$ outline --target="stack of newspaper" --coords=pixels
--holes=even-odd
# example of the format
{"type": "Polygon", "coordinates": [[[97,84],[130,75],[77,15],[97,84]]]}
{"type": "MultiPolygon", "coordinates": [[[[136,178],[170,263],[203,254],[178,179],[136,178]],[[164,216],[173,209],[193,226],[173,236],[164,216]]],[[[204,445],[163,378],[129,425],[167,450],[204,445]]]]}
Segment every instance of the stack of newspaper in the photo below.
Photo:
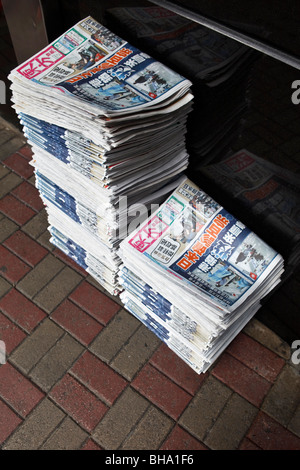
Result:
{"type": "MultiPolygon", "coordinates": [[[[129,37],[131,41],[140,43],[144,50],[163,62],[192,81],[195,106],[188,122],[188,149],[190,156],[190,164],[194,166],[201,165],[222,156],[232,140],[240,130],[241,120],[248,108],[248,92],[250,75],[253,63],[259,56],[257,52],[228,37],[201,25],[162,7],[154,6],[150,7],[131,7],[113,8],[108,10],[107,17],[110,25],[129,37]]],[[[249,25],[243,25],[243,29],[249,28],[249,25]]]]}
{"type": "Polygon", "coordinates": [[[241,149],[218,163],[206,166],[201,169],[202,183],[226,203],[234,213],[241,217],[265,240],[275,249],[281,252],[285,260],[286,271],[290,273],[299,265],[300,257],[300,179],[299,175],[281,167],[260,157],[245,149],[241,149]]]}
{"type": "Polygon", "coordinates": [[[120,256],[123,262],[120,272],[120,283],[124,289],[120,296],[126,308],[151,330],[198,373],[206,371],[236,335],[259,309],[261,300],[279,283],[284,270],[282,256],[278,253],[201,189],[187,178],[183,180],[177,188],[148,220],[126,238],[120,245],[120,256]]]}
{"type": "Polygon", "coordinates": [[[138,202],[149,204],[158,202],[176,187],[178,178],[188,166],[188,156],[185,146],[186,121],[192,105],[191,82],[141,51],[107,29],[90,16],[81,21],[44,49],[13,70],[10,75],[13,102],[24,128],[24,132],[33,150],[32,164],[35,168],[37,186],[46,205],[53,242],[85,268],[112,293],[118,293],[117,273],[120,262],[116,252],[120,239],[120,226],[124,238],[127,234],[128,209],[138,202]]]}

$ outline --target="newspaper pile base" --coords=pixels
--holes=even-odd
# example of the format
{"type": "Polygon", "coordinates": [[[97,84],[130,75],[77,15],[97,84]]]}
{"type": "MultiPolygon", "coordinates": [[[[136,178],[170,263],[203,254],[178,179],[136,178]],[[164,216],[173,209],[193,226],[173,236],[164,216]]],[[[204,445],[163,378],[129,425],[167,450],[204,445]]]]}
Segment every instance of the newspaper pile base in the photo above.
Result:
{"type": "Polygon", "coordinates": [[[186,177],[182,182],[153,215],[121,243],[119,253],[123,263],[120,272],[120,283],[124,289],[120,296],[126,308],[153,332],[198,373],[205,372],[237,334],[259,309],[261,300],[266,295],[280,282],[280,278],[284,271],[282,256],[278,253],[186,177]]]}
{"type": "MultiPolygon", "coordinates": [[[[133,41],[138,42],[145,51],[151,54],[155,54],[156,58],[192,81],[195,106],[188,123],[188,149],[190,156],[190,165],[202,165],[222,156],[232,140],[240,129],[241,120],[248,108],[248,96],[249,82],[253,63],[260,56],[256,51],[226,36],[161,7],[153,6],[149,7],[132,7],[114,8],[107,10],[108,25],[112,28],[118,28],[121,34],[125,34],[133,41]]],[[[257,26],[243,24],[243,30],[251,28],[253,33],[257,32],[257,26]]]]}
{"type": "Polygon", "coordinates": [[[223,200],[226,195],[234,211],[243,214],[243,218],[272,246],[284,256],[286,269],[293,271],[300,261],[300,176],[257,156],[246,149],[242,149],[218,163],[201,168],[201,173],[208,178],[207,187],[220,189],[224,190],[220,196],[223,200]]]}
{"type": "Polygon", "coordinates": [[[126,42],[89,16],[81,21],[40,52],[13,70],[10,75],[13,102],[33,152],[32,164],[35,169],[37,186],[47,209],[52,242],[82,266],[112,293],[117,294],[119,290],[117,275],[120,260],[116,253],[120,238],[120,219],[127,216],[127,208],[138,202],[148,204],[160,202],[175,188],[188,164],[188,155],[185,148],[186,120],[192,106],[191,82],[126,42]],[[125,207],[120,206],[120,198],[126,198],[125,207]]]}

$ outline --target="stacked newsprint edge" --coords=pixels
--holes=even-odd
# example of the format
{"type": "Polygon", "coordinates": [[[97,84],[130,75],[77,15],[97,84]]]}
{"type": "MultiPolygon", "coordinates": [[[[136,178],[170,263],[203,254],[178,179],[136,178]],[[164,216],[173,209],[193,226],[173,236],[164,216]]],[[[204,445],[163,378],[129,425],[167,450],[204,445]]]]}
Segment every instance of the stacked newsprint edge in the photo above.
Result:
{"type": "Polygon", "coordinates": [[[163,341],[180,357],[198,373],[205,372],[233,339],[259,309],[261,300],[280,282],[280,278],[284,271],[282,256],[278,253],[186,177],[154,214],[150,216],[148,220],[121,242],[119,251],[123,264],[120,270],[120,284],[125,288],[120,297],[126,308],[163,341]]]}
{"type": "Polygon", "coordinates": [[[120,262],[117,251],[122,232],[123,238],[127,235],[128,209],[135,203],[151,204],[161,202],[177,185],[188,164],[188,157],[185,147],[186,119],[192,105],[191,82],[150,57],[114,34],[91,17],[86,17],[44,49],[14,69],[10,74],[13,103],[33,152],[32,164],[35,168],[36,184],[47,210],[52,242],[72,258],[104,286],[111,294],[118,294],[120,288],[117,275],[120,262]]]}

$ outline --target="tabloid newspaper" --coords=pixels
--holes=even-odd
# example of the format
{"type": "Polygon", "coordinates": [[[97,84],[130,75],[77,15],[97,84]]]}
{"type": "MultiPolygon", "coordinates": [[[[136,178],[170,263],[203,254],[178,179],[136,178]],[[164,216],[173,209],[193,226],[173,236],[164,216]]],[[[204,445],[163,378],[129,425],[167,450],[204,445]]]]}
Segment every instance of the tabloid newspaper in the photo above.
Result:
{"type": "Polygon", "coordinates": [[[190,180],[186,178],[147,221],[121,243],[119,253],[123,263],[119,280],[124,289],[121,298],[127,308],[153,331],[198,372],[206,370],[227,345],[256,312],[260,306],[261,299],[277,285],[284,270],[283,257],[190,180]]]}

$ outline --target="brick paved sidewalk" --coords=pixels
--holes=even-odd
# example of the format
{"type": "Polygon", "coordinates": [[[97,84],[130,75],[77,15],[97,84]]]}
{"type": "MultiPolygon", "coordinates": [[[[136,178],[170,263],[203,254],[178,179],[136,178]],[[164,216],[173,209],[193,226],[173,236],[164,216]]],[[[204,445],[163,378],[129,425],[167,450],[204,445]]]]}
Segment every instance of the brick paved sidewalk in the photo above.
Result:
{"type": "MultiPolygon", "coordinates": [[[[0,120],[0,243],[0,339],[6,344],[6,363],[0,366],[0,447],[5,450],[45,449],[176,450],[237,449],[300,449],[299,367],[292,364],[290,346],[256,319],[252,320],[231,344],[215,365],[205,374],[197,375],[151,333],[123,308],[117,298],[112,298],[85,272],[49,243],[46,213],[34,184],[33,170],[29,164],[31,152],[22,135],[4,120],[0,120]]],[[[283,289],[287,293],[299,286],[299,276],[283,289]]],[[[282,288],[274,294],[275,303],[282,299],[282,288]]]]}

